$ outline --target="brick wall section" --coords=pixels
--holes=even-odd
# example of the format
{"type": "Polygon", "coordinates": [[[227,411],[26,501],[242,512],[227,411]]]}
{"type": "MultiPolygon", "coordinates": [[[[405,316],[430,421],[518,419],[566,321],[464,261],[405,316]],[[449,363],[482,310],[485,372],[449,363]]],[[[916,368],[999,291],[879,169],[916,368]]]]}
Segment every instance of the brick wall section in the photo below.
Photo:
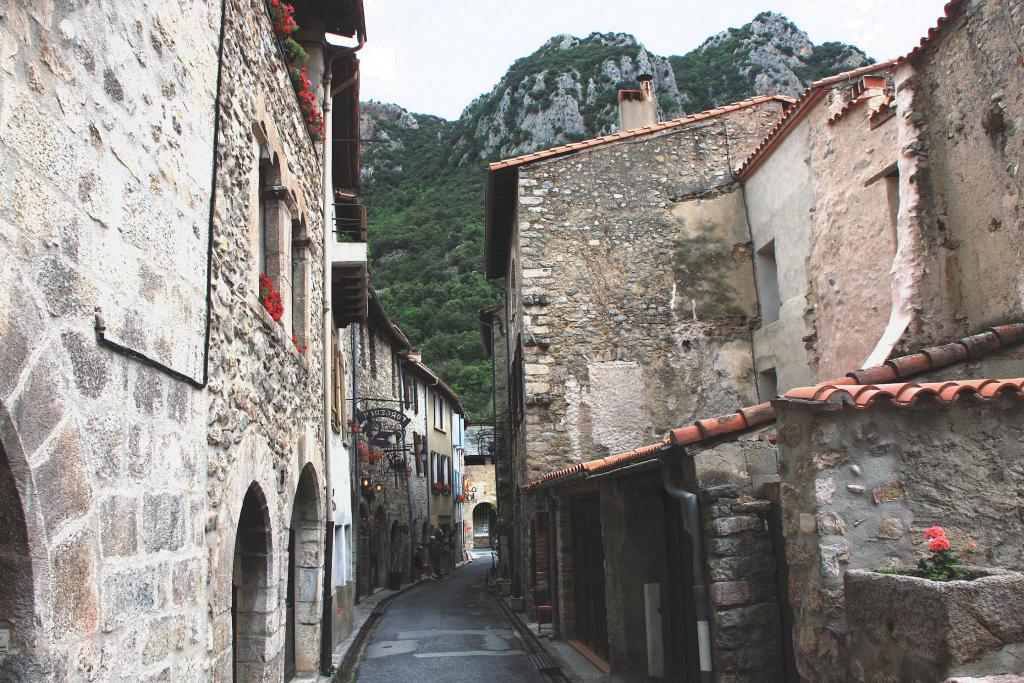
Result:
{"type": "Polygon", "coordinates": [[[720,682],[751,682],[783,679],[782,630],[776,582],[775,556],[767,524],[770,501],[740,496],[740,488],[730,485],[705,488],[700,493],[702,522],[705,541],[707,575],[712,614],[712,650],[716,680],[720,682]]]}

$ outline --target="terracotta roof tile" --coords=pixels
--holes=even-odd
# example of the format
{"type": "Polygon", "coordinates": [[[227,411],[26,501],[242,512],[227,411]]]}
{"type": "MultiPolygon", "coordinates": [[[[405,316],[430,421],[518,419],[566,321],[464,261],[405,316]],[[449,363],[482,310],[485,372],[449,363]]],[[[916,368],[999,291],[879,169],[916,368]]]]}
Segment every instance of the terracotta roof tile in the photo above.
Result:
{"type": "Polygon", "coordinates": [[[965,4],[964,0],[953,0],[945,5],[943,15],[939,17],[934,27],[930,28],[925,36],[920,39],[918,46],[911,50],[908,54],[898,58],[897,63],[901,64],[916,57],[933,40],[939,35],[948,21],[958,15],[965,4]]]}
{"type": "Polygon", "coordinates": [[[795,103],[794,99],[778,95],[754,97],[724,106],[656,124],[626,131],[622,131],[592,139],[563,145],[503,160],[489,164],[489,170],[494,171],[520,166],[538,160],[560,156],[584,149],[588,149],[621,140],[633,138],[683,126],[744,108],[771,101],[779,101],[788,105],[795,103]]]}
{"type": "MultiPolygon", "coordinates": [[[[897,400],[916,400],[919,395],[935,396],[940,402],[950,403],[966,392],[973,392],[983,400],[1003,391],[1010,391],[1005,382],[1019,382],[1014,386],[1024,392],[1023,380],[971,380],[916,384],[895,382],[915,375],[943,368],[998,349],[1024,342],[1024,322],[1002,325],[948,344],[928,348],[913,354],[888,360],[883,365],[851,372],[846,376],[808,387],[799,387],[785,393],[785,397],[809,401],[825,401],[841,392],[866,405],[871,405],[877,398],[891,399],[886,392],[888,387],[902,387],[897,400]]],[[[630,451],[577,464],[547,474],[522,486],[525,491],[581,472],[585,476],[653,458],[664,445],[686,446],[717,438],[736,436],[750,429],[772,423],[775,419],[775,409],[767,402],[744,408],[724,416],[697,421],[693,424],[671,430],[667,438],[659,442],[630,451]]]]}
{"type": "Polygon", "coordinates": [[[918,384],[911,382],[875,385],[822,385],[799,388],[786,393],[784,397],[820,403],[825,403],[858,409],[867,409],[883,403],[902,408],[913,405],[922,399],[931,399],[942,405],[951,405],[965,396],[980,401],[990,401],[1004,394],[1024,399],[1024,378],[1010,379],[989,379],[935,382],[918,384]]]}

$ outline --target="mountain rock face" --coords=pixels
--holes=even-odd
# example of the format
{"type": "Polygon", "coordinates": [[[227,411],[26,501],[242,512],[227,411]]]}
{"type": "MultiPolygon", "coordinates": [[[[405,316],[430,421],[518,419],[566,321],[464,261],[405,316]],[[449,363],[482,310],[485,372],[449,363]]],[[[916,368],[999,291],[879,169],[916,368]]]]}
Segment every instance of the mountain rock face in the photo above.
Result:
{"type": "Polygon", "coordinates": [[[516,61],[495,87],[469,105],[455,126],[453,152],[457,164],[499,156],[513,156],[546,147],[589,138],[617,130],[617,93],[626,83],[636,87],[637,75],[652,74],[657,92],[661,119],[676,118],[682,114],[679,94],[671,65],[667,59],[650,53],[632,36],[624,33],[606,34],[594,33],[583,39],[561,34],[552,38],[530,56],[516,61]]]}
{"type": "Polygon", "coordinates": [[[617,90],[638,88],[637,75],[652,74],[662,121],[760,94],[798,95],[811,81],[870,63],[861,50],[838,42],[814,46],[806,35],[780,14],[764,12],[744,27],[718,33],[684,56],[661,57],[650,52],[632,36],[624,33],[594,34],[581,38],[561,34],[548,40],[536,52],[515,62],[493,89],[472,101],[456,122],[409,112],[395,104],[364,102],[360,118],[363,138],[363,199],[369,210],[373,283],[393,318],[422,348],[425,360],[452,384],[475,420],[489,417],[490,363],[482,354],[476,310],[494,302],[496,295],[482,277],[484,162],[617,131],[617,90]]]}
{"type": "Polygon", "coordinates": [[[857,68],[873,62],[860,49],[843,43],[829,42],[816,46],[810,41],[807,35],[782,15],[763,11],[750,23],[738,29],[732,28],[710,37],[699,47],[685,55],[669,57],[684,107],[689,112],[700,111],[753,95],[778,94],[796,96],[811,82],[829,75],[857,68]]]}

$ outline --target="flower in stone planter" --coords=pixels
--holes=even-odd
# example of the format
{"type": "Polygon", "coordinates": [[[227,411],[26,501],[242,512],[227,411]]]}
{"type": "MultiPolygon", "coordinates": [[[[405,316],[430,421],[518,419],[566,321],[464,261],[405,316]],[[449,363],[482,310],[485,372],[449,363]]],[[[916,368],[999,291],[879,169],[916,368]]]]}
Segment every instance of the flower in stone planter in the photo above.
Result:
{"type": "MultiPolygon", "coordinates": [[[[925,578],[937,581],[947,581],[965,578],[964,572],[955,566],[961,563],[961,557],[952,549],[952,545],[946,536],[946,530],[940,526],[933,526],[924,531],[924,537],[928,544],[928,548],[931,553],[930,557],[921,559],[918,564],[919,568],[925,572],[925,578]]],[[[977,543],[971,543],[965,552],[973,552],[977,547],[977,543]]]]}

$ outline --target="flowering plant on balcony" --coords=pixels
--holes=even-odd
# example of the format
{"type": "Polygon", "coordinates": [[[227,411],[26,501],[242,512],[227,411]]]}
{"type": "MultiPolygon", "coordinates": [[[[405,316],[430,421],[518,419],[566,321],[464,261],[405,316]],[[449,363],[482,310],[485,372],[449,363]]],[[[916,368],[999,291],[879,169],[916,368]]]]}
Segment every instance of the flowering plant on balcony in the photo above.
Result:
{"type": "Polygon", "coordinates": [[[364,463],[369,463],[381,460],[384,456],[382,451],[374,447],[369,447],[362,443],[358,444],[358,450],[361,458],[364,463]]]}
{"type": "Polygon", "coordinates": [[[465,503],[467,500],[467,496],[463,494],[458,494],[455,500],[459,503],[465,503]]]}
{"type": "Polygon", "coordinates": [[[281,296],[275,289],[273,283],[265,273],[261,273],[259,277],[259,301],[274,321],[279,322],[283,316],[284,308],[281,296]]]}
{"type": "Polygon", "coordinates": [[[318,106],[316,95],[311,82],[307,76],[307,69],[303,67],[291,67],[289,72],[293,85],[296,90],[301,110],[309,132],[317,139],[324,140],[324,121],[323,116],[318,106]]]}
{"type": "Polygon", "coordinates": [[[439,483],[432,484],[432,489],[434,493],[444,495],[449,495],[452,490],[451,484],[439,483]]]}
{"type": "Polygon", "coordinates": [[[294,18],[294,6],[283,3],[279,0],[270,0],[268,6],[275,33],[280,41],[289,62],[304,64],[308,58],[308,53],[291,37],[300,30],[294,18]]]}
{"type": "Polygon", "coordinates": [[[296,336],[292,336],[291,340],[296,349],[299,353],[303,353],[308,349],[308,345],[300,342],[300,341],[296,336]]]}

